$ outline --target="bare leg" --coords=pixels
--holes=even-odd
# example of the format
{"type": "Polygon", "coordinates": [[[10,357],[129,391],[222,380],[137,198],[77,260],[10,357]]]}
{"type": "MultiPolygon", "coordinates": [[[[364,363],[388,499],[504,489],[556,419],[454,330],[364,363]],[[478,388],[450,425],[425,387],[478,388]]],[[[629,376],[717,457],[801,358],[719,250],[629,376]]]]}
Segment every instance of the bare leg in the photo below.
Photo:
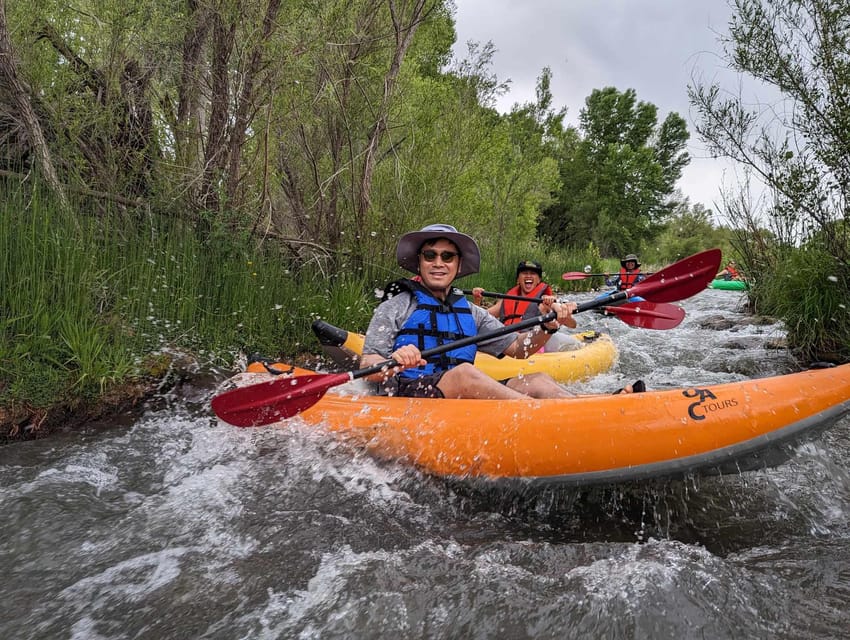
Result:
{"type": "Polygon", "coordinates": [[[507,382],[507,386],[526,395],[536,398],[561,398],[574,397],[574,394],[568,391],[547,374],[541,373],[535,373],[520,377],[516,377],[511,379],[507,382]]]}
{"type": "Polygon", "coordinates": [[[516,399],[528,396],[501,384],[470,364],[464,363],[452,369],[444,374],[437,385],[446,398],[504,399],[516,399]]]}

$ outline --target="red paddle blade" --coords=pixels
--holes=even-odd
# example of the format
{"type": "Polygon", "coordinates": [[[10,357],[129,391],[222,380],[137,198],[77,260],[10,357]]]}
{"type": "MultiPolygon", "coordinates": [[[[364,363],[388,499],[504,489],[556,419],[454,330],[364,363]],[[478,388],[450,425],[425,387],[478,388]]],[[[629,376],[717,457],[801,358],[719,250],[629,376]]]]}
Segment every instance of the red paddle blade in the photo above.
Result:
{"type": "Polygon", "coordinates": [[[629,289],[629,296],[639,296],[655,302],[671,302],[681,300],[692,296],[705,289],[714,278],[719,269],[721,258],[721,249],[710,249],[681,260],[655,273],[629,289]]]}
{"type": "Polygon", "coordinates": [[[582,272],[567,272],[562,274],[562,279],[569,281],[578,280],[582,280],[590,276],[590,274],[586,274],[582,272]]]}
{"type": "Polygon", "coordinates": [[[329,388],[350,382],[351,377],[347,372],[334,374],[320,374],[283,378],[239,388],[220,394],[212,399],[212,408],[219,418],[235,426],[244,427],[265,425],[291,417],[309,408],[321,399],[329,388]]]}
{"type": "Polygon", "coordinates": [[[684,309],[676,305],[665,303],[655,303],[647,301],[641,301],[615,306],[602,307],[604,315],[614,315],[627,324],[640,328],[662,330],[671,329],[679,325],[685,317],[684,309]]]}

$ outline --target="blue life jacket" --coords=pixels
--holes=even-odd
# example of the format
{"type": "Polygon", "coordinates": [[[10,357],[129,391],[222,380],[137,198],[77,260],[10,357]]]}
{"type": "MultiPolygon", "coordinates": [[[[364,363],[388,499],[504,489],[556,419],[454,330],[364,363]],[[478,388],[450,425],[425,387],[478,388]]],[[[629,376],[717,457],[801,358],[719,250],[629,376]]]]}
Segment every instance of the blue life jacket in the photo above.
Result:
{"type": "MultiPolygon", "coordinates": [[[[463,295],[452,290],[448,295],[445,302],[441,302],[416,283],[412,283],[409,289],[416,299],[417,307],[404,324],[396,337],[393,347],[393,351],[404,345],[414,344],[422,351],[477,334],[477,327],[468,301],[463,295]]],[[[474,361],[477,350],[475,343],[432,357],[426,366],[404,370],[397,375],[412,379],[442,371],[448,370],[461,363],[474,361]]]]}

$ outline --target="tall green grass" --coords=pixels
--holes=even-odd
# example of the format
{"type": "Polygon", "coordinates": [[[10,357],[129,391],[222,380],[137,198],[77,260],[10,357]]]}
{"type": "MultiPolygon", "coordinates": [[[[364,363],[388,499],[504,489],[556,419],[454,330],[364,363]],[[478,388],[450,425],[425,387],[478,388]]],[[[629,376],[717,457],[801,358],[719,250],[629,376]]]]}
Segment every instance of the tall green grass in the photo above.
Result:
{"type": "Polygon", "coordinates": [[[845,361],[850,360],[850,273],[846,267],[820,248],[804,248],[786,251],[773,270],[762,274],[756,285],[756,294],[760,302],[760,311],[781,318],[786,326],[789,345],[805,360],[831,359],[845,361]]]}
{"type": "Polygon", "coordinates": [[[371,312],[366,278],[349,273],[327,280],[275,249],[238,241],[205,240],[173,218],[151,215],[141,218],[121,212],[90,213],[82,201],[72,219],[40,192],[0,185],[0,403],[39,408],[60,400],[93,398],[117,383],[145,374],[153,361],[168,351],[189,351],[211,364],[232,364],[239,351],[258,351],[273,356],[317,348],[309,326],[316,316],[343,316],[352,322],[371,312]]]}
{"type": "MultiPolygon", "coordinates": [[[[72,214],[63,213],[49,195],[35,187],[0,181],[0,403],[39,408],[61,401],[91,399],[116,385],[151,372],[169,352],[189,352],[208,364],[233,365],[238,354],[259,352],[272,357],[320,351],[309,325],[318,317],[353,330],[365,330],[384,283],[406,275],[392,261],[392,250],[363,267],[338,269],[333,274],[313,256],[302,259],[273,244],[262,245],[227,234],[223,228],[203,237],[173,216],[138,211],[104,210],[102,203],[79,199],[72,214]]],[[[588,264],[597,273],[605,268],[595,246],[567,249],[533,242],[494,256],[483,245],[481,273],[457,283],[465,287],[480,286],[500,292],[514,285],[516,263],[529,258],[544,263],[546,280],[562,291],[589,289],[595,281],[564,282],[561,272],[582,270],[588,264]]]]}

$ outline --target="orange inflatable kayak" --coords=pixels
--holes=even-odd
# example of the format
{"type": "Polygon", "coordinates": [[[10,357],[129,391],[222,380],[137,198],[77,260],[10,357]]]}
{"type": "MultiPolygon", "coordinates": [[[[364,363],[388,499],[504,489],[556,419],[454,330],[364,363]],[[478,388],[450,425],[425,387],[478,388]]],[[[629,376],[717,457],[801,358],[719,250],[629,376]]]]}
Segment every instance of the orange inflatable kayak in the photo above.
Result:
{"type": "MultiPolygon", "coordinates": [[[[568,399],[528,401],[416,399],[339,394],[335,388],[302,413],[288,420],[337,432],[379,457],[405,461],[428,473],[441,477],[506,481],[517,480],[534,484],[584,485],[680,476],[692,473],[733,473],[776,464],[786,459],[792,450],[786,445],[809,439],[850,410],[850,364],[836,367],[767,378],[632,394],[582,396],[568,399]]],[[[252,364],[237,384],[251,384],[271,379],[260,364],[252,364]]],[[[314,373],[289,367],[289,376],[314,373]]],[[[281,371],[289,365],[276,364],[281,371]]]]}

